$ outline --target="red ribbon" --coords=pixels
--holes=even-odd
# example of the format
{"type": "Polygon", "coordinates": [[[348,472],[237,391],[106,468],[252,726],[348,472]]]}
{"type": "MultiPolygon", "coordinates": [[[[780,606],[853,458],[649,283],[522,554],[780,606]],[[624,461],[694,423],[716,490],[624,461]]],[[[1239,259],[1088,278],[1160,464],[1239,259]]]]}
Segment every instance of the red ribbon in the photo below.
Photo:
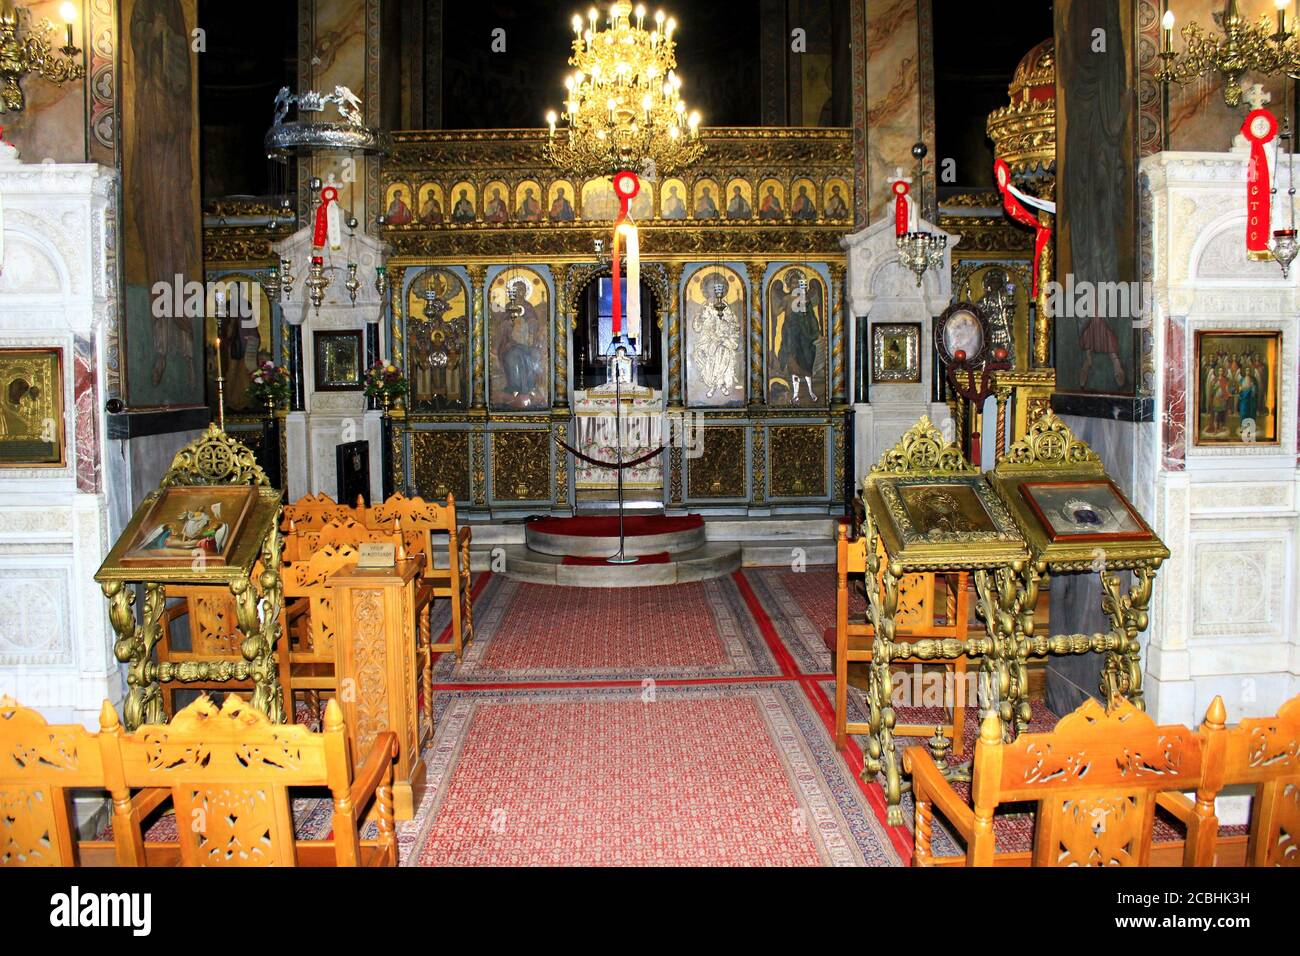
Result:
{"type": "Polygon", "coordinates": [[[331,202],[337,202],[338,196],[338,190],[332,186],[325,186],[321,192],[321,203],[317,210],[313,236],[313,247],[320,248],[326,244],[328,231],[328,207],[331,202]]]}
{"type": "Polygon", "coordinates": [[[1252,110],[1246,117],[1240,132],[1250,143],[1250,154],[1247,170],[1247,218],[1246,241],[1248,257],[1255,259],[1270,258],[1269,249],[1271,208],[1270,177],[1264,145],[1273,139],[1279,129],[1277,120],[1267,109],[1252,110]]]}
{"type": "Polygon", "coordinates": [[[893,191],[896,197],[895,206],[895,219],[896,235],[904,235],[908,230],[908,203],[907,196],[910,190],[909,184],[900,180],[893,183],[893,191]]]}
{"type": "Polygon", "coordinates": [[[1003,159],[997,159],[994,166],[996,183],[1002,195],[1004,208],[1012,219],[1035,230],[1034,268],[1032,278],[1032,297],[1038,297],[1038,265],[1052,233],[1051,227],[1042,222],[1039,217],[1030,212],[1024,205],[1010,190],[1011,181],[1009,167],[1003,159]]]}
{"type": "Polygon", "coordinates": [[[622,170],[613,176],[613,188],[620,201],[620,212],[615,224],[614,231],[612,261],[613,302],[612,307],[612,335],[617,338],[622,332],[622,293],[620,279],[621,238],[617,227],[628,219],[630,202],[640,191],[639,179],[635,173],[629,170],[622,170]]]}

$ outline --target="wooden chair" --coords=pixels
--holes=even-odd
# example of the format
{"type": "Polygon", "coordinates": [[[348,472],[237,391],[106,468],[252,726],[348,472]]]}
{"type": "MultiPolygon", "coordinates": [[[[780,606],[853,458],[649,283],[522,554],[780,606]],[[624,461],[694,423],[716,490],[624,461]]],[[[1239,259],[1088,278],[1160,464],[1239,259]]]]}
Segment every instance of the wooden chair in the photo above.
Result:
{"type": "Polygon", "coordinates": [[[454,497],[449,493],[445,504],[429,503],[418,497],[407,498],[399,493],[367,511],[366,523],[372,528],[400,531],[405,539],[408,553],[425,555],[422,586],[418,595],[416,611],[422,641],[433,653],[453,651],[458,660],[473,637],[470,556],[471,529],[457,526],[454,497]],[[430,616],[432,599],[442,597],[450,599],[452,623],[450,641],[435,643],[432,638],[430,616]],[[433,533],[447,533],[448,569],[434,568],[433,533]]]}
{"type": "Polygon", "coordinates": [[[172,799],[177,819],[178,842],[145,845],[139,817],[127,801],[114,801],[114,834],[119,863],[123,865],[245,866],[393,866],[397,860],[392,801],[393,762],[397,752],[397,740],[389,731],[380,734],[355,774],[339,704],[333,701],[327,706],[323,730],[316,734],[304,727],[276,724],[232,693],[219,709],[206,695],[182,710],[168,725],[146,725],[126,735],[110,706],[101,717],[101,738],[110,780],[117,776],[125,789],[161,790],[172,799]],[[299,840],[295,835],[290,788],[328,787],[333,801],[332,836],[323,840],[299,840]],[[379,832],[375,840],[361,840],[361,824],[372,805],[379,832]]]}
{"type": "MultiPolygon", "coordinates": [[[[866,734],[869,730],[868,723],[847,721],[848,664],[852,661],[870,662],[875,630],[868,621],[849,621],[849,575],[867,573],[867,538],[860,536],[849,539],[849,526],[842,524],[838,528],[837,551],[837,602],[834,665],[836,690],[835,709],[835,738],[838,749],[845,748],[848,734],[866,734]]],[[[895,635],[898,640],[910,642],[928,638],[966,639],[969,613],[969,596],[966,573],[949,574],[908,574],[901,579],[895,635]]],[[[965,720],[968,657],[963,656],[951,661],[953,678],[951,687],[945,679],[945,697],[951,697],[951,722],[942,726],[953,742],[953,754],[960,756],[964,749],[962,728],[965,720]]],[[[930,736],[933,725],[895,725],[894,736],[930,736]]],[[[918,658],[895,658],[898,663],[920,663],[918,658]]]]}
{"type": "Polygon", "coordinates": [[[1186,824],[1188,845],[1196,866],[1215,866],[1221,849],[1215,799],[1225,786],[1250,785],[1253,789],[1245,865],[1300,867],[1300,695],[1284,703],[1275,717],[1243,719],[1236,727],[1226,728],[1226,711],[1221,697],[1216,695],[1199,730],[1206,756],[1206,766],[1194,803],[1182,794],[1171,794],[1161,804],[1186,824]]]}
{"type": "Polygon", "coordinates": [[[70,801],[72,790],[105,788],[105,771],[97,736],[80,725],[50,725],[37,711],[21,707],[12,697],[0,696],[0,750],[7,758],[0,761],[0,866],[70,866],[113,861],[111,844],[100,844],[98,859],[83,859],[82,845],[77,836],[70,801]]]}
{"type": "MultiPolygon", "coordinates": [[[[1001,722],[995,713],[984,718],[975,748],[970,805],[959,796],[924,747],[913,746],[904,753],[904,768],[912,775],[915,818],[913,865],[1151,866],[1154,813],[1160,795],[1199,788],[1204,764],[1202,738],[1181,725],[1157,726],[1151,717],[1120,698],[1108,712],[1091,698],[1048,733],[1021,733],[1013,743],[1004,743],[1001,722]],[[1001,804],[1035,802],[1033,853],[995,853],[994,813],[1001,804]],[[964,857],[935,858],[930,851],[935,809],[967,845],[964,857]]],[[[1183,865],[1192,865],[1194,849],[1190,840],[1182,846],[1183,865]]]]}

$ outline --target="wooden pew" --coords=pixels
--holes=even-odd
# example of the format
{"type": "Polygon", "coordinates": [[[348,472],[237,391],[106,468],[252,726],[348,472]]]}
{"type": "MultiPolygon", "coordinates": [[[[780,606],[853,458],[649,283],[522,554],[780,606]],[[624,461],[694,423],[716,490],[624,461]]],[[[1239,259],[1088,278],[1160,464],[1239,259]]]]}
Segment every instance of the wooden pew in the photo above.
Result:
{"type": "MultiPolygon", "coordinates": [[[[912,774],[915,820],[913,865],[1033,866],[1152,866],[1154,814],[1160,796],[1199,788],[1205,768],[1203,737],[1180,725],[1157,726],[1152,718],[1125,700],[1117,700],[1108,712],[1091,698],[1048,733],[1021,733],[1014,742],[1004,743],[1001,722],[994,713],[984,717],[974,754],[971,804],[964,801],[943,776],[925,748],[913,746],[904,753],[904,769],[912,774]],[[1001,804],[1035,802],[1033,854],[995,853],[994,813],[1001,804]],[[935,809],[967,844],[965,857],[935,858],[930,851],[935,809]]],[[[1182,865],[1193,865],[1196,851],[1191,839],[1182,845],[1182,865]]]]}
{"type": "Polygon", "coordinates": [[[399,493],[369,510],[365,520],[371,528],[400,531],[406,539],[408,553],[421,553],[426,557],[416,607],[422,638],[434,652],[454,652],[458,660],[473,637],[470,557],[471,529],[457,525],[454,496],[448,494],[445,504],[427,502],[418,497],[407,498],[399,493]],[[431,635],[430,613],[432,600],[441,597],[451,600],[452,627],[449,642],[434,642],[431,635]],[[434,568],[434,533],[447,533],[448,569],[434,568]]]}
{"type": "Polygon", "coordinates": [[[98,735],[76,725],[49,725],[40,714],[0,697],[0,749],[20,758],[0,763],[0,840],[0,865],[241,866],[392,866],[397,860],[392,797],[393,762],[398,746],[392,733],[379,734],[359,770],[354,770],[340,708],[331,701],[322,733],[276,723],[232,693],[219,709],[205,694],[184,709],[167,725],[145,725],[128,735],[108,700],[103,704],[98,735]],[[297,840],[293,825],[289,788],[327,787],[333,800],[332,837],[324,840],[297,840]],[[76,841],[68,799],[73,789],[108,790],[113,804],[113,840],[76,841]],[[177,815],[177,841],[146,841],[142,822],[170,799],[177,815]],[[376,840],[361,840],[361,824],[371,810],[379,828],[376,840]]]}
{"type": "Polygon", "coordinates": [[[1206,768],[1194,802],[1181,794],[1169,795],[1161,804],[1186,824],[1188,846],[1197,866],[1225,865],[1214,801],[1226,786],[1247,785],[1253,788],[1245,866],[1300,867],[1300,695],[1283,704],[1275,717],[1247,718],[1234,727],[1226,727],[1226,709],[1220,696],[1215,697],[1198,732],[1206,754],[1206,768]]]}

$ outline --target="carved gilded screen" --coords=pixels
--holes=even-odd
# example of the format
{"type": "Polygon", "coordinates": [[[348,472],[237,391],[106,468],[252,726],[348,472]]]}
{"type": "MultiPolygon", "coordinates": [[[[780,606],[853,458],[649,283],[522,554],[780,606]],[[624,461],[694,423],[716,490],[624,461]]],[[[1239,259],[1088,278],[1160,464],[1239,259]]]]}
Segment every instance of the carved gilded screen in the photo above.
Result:
{"type": "Polygon", "coordinates": [[[510,411],[550,407],[550,349],[549,345],[550,299],[547,285],[537,272],[529,268],[513,267],[500,272],[492,281],[489,292],[489,403],[492,409],[510,411]]]}
{"type": "Polygon", "coordinates": [[[684,314],[687,404],[694,407],[732,407],[745,405],[746,321],[746,300],[744,280],[728,266],[715,265],[700,268],[691,275],[686,284],[684,298],[684,314]]]}
{"type": "Polygon", "coordinates": [[[468,407],[471,361],[468,334],[467,292],[463,281],[453,270],[436,268],[421,272],[409,286],[407,300],[410,395],[410,407],[416,411],[463,410],[468,407]]]}
{"type": "Polygon", "coordinates": [[[827,305],[825,284],[817,271],[805,265],[791,265],[778,270],[769,281],[766,295],[768,342],[767,368],[768,376],[768,403],[777,406],[824,406],[828,403],[826,331],[827,305]]]}

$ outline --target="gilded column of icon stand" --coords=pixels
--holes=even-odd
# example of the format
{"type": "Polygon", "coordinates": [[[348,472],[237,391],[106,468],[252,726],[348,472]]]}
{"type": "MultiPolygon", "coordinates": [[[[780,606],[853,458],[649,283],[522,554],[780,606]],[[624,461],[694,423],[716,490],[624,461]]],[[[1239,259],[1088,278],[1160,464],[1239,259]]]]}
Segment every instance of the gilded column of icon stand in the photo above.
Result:
{"type": "MultiPolygon", "coordinates": [[[[128,695],[123,709],[127,728],[164,721],[161,682],[210,682],[247,681],[253,683],[252,704],[278,722],[285,719],[276,653],[282,606],[280,571],[283,541],[279,526],[281,498],[247,447],[235,441],[213,423],[203,435],[177,453],[159,488],[144,499],[95,576],[109,602],[110,621],[117,635],[114,655],[127,666],[128,695]],[[241,658],[154,661],[154,653],[169,623],[166,586],[209,587],[215,596],[228,595],[241,658]],[[208,498],[230,497],[237,501],[245,488],[250,501],[242,512],[211,510],[227,524],[226,540],[213,555],[198,547],[177,557],[149,557],[151,529],[172,496],[185,499],[175,507],[189,507],[208,498]],[[143,588],[143,614],[138,622],[135,614],[136,584],[143,588]]],[[[191,641],[200,629],[216,631],[230,624],[201,618],[210,613],[189,602],[191,641]]]]}

